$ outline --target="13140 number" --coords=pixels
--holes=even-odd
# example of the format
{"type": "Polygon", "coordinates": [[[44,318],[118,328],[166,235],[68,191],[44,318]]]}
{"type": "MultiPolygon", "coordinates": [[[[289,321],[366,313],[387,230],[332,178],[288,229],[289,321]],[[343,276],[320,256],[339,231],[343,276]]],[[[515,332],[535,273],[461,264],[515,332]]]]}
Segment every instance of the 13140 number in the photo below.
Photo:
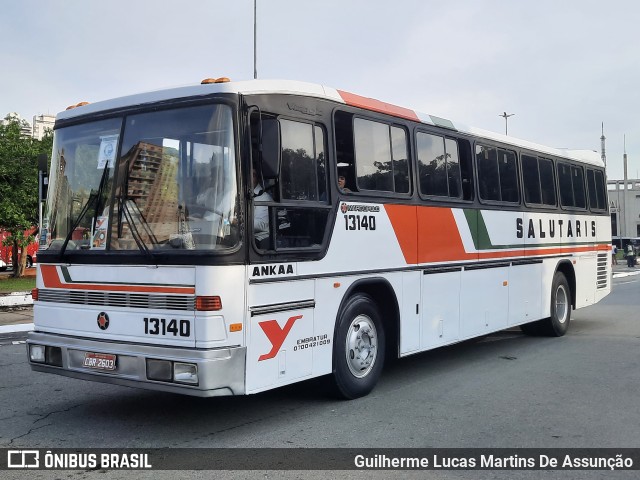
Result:
{"type": "Polygon", "coordinates": [[[376,230],[376,220],[375,216],[371,215],[356,215],[351,214],[347,215],[344,215],[345,223],[345,230],[376,230]]]}
{"type": "Polygon", "coordinates": [[[172,334],[173,336],[190,337],[190,320],[182,320],[172,319],[167,322],[167,320],[163,318],[144,317],[145,334],[154,335],[165,335],[172,334]]]}

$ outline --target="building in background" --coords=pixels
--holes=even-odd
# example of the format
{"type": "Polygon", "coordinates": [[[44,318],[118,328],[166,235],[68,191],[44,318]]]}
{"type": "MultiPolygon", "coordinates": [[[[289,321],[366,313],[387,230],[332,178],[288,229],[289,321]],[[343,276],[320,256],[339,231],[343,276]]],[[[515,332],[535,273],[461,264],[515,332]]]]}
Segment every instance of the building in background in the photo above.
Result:
{"type": "Polygon", "coordinates": [[[41,141],[48,128],[52,132],[55,120],[55,115],[43,114],[37,115],[33,117],[33,124],[31,124],[25,120],[17,112],[11,112],[6,115],[0,121],[3,125],[7,123],[6,117],[7,118],[17,119],[21,124],[21,133],[23,137],[32,137],[41,141]]]}
{"type": "Polygon", "coordinates": [[[20,122],[21,126],[21,137],[28,137],[32,136],[32,129],[30,124],[25,120],[16,112],[9,112],[1,121],[2,124],[5,125],[9,122],[7,118],[15,119],[20,122]]]}
{"type": "Polygon", "coordinates": [[[55,116],[47,114],[41,114],[33,117],[33,122],[32,133],[32,137],[41,141],[47,130],[53,131],[54,124],[55,120],[55,116]]]}
{"type": "Polygon", "coordinates": [[[640,237],[640,179],[628,179],[626,180],[608,180],[607,184],[611,217],[612,233],[612,237],[619,240],[621,239],[636,238],[640,237]]]}

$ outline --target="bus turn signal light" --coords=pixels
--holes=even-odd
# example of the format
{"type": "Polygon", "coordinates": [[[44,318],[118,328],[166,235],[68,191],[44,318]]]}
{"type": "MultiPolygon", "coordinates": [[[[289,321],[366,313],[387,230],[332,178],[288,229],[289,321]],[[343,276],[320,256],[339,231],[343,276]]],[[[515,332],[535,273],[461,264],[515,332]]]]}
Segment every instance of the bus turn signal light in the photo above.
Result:
{"type": "Polygon", "coordinates": [[[242,331],[242,323],[233,323],[235,324],[230,324],[229,329],[230,332],[237,332],[242,331]]]}
{"type": "Polygon", "coordinates": [[[37,301],[38,299],[38,288],[33,288],[31,292],[32,299],[33,301],[37,301]]]}
{"type": "Polygon", "coordinates": [[[198,311],[217,311],[222,309],[222,304],[220,296],[198,296],[196,298],[195,309],[198,311]]]}

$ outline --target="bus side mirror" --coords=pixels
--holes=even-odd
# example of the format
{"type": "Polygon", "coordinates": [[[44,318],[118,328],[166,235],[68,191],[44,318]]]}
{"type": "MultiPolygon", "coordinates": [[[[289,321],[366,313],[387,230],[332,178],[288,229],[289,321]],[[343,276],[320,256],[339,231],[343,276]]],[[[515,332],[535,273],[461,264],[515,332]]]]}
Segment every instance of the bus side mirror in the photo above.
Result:
{"type": "Polygon", "coordinates": [[[280,131],[278,119],[266,118],[262,118],[262,134],[261,157],[262,174],[265,179],[274,179],[279,177],[280,171],[281,150],[280,143],[280,131]]]}
{"type": "Polygon", "coordinates": [[[45,154],[39,154],[37,158],[38,162],[39,178],[39,202],[44,202],[47,196],[48,184],[48,159],[49,157],[45,154]]]}

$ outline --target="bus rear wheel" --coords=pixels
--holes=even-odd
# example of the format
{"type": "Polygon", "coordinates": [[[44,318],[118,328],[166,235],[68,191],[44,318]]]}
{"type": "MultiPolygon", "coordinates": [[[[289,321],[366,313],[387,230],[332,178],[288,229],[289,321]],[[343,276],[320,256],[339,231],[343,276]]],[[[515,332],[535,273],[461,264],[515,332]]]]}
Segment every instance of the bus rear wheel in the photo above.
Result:
{"type": "Polygon", "coordinates": [[[526,334],[533,335],[555,336],[558,337],[565,335],[568,330],[570,322],[572,304],[571,291],[567,280],[564,274],[560,272],[556,272],[553,279],[551,293],[551,314],[549,318],[527,324],[521,326],[522,331],[526,334]]]}
{"type": "Polygon", "coordinates": [[[334,341],[333,354],[333,381],[339,396],[346,399],[355,399],[366,395],[372,391],[380,377],[384,361],[385,351],[385,337],[380,315],[376,305],[369,295],[363,294],[356,294],[349,298],[340,313],[334,341]]]}

